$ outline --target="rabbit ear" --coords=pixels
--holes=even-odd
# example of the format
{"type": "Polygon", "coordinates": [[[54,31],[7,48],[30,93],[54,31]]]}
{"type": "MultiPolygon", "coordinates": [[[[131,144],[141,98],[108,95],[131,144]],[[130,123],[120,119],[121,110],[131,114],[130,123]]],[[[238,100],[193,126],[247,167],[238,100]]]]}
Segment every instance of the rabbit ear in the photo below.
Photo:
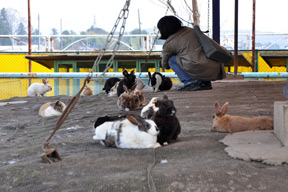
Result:
{"type": "Polygon", "coordinates": [[[135,73],[133,69],[130,73],[131,75],[135,75],[133,74],[135,73]]]}
{"type": "Polygon", "coordinates": [[[42,83],[45,84],[48,82],[44,79],[42,79],[42,83]]]}
{"type": "Polygon", "coordinates": [[[135,90],[135,89],[137,85],[138,84],[134,84],[131,88],[130,90],[132,91],[135,90]]]}
{"type": "Polygon", "coordinates": [[[124,76],[127,76],[128,74],[127,70],[124,70],[123,73],[124,76]]]}
{"type": "Polygon", "coordinates": [[[221,111],[222,115],[226,114],[226,113],[228,110],[229,102],[227,102],[222,106],[221,111]]]}
{"type": "Polygon", "coordinates": [[[140,130],[145,130],[145,128],[149,126],[145,126],[147,125],[147,122],[139,116],[135,115],[127,115],[126,118],[133,124],[138,126],[140,130]]]}
{"type": "Polygon", "coordinates": [[[148,74],[150,80],[151,78],[151,74],[148,70],[148,74]]]}
{"type": "Polygon", "coordinates": [[[155,102],[155,107],[159,107],[160,106],[162,101],[161,100],[157,100],[157,102],[155,102]]]}
{"type": "Polygon", "coordinates": [[[126,93],[127,92],[128,94],[129,90],[128,87],[125,85],[123,85],[123,87],[126,93]]]}
{"type": "Polygon", "coordinates": [[[216,101],[215,104],[215,111],[216,115],[218,113],[220,113],[220,105],[218,101],[216,101]]]}
{"type": "Polygon", "coordinates": [[[133,115],[127,115],[126,117],[132,124],[137,125],[138,125],[137,116],[133,115]]]}

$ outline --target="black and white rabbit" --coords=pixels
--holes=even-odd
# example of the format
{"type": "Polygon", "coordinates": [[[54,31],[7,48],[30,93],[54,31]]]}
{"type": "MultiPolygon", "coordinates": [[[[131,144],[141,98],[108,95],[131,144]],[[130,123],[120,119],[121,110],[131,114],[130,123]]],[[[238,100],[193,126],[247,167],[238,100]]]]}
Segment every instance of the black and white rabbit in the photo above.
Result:
{"type": "Polygon", "coordinates": [[[169,143],[174,140],[176,140],[181,131],[181,128],[180,123],[177,117],[176,118],[176,113],[177,111],[172,100],[169,100],[167,96],[165,95],[164,95],[162,100],[158,100],[155,104],[155,106],[159,108],[157,112],[155,112],[151,118],[156,124],[158,127],[160,132],[158,136],[157,137],[157,142],[159,142],[162,146],[165,142],[169,143]]]}
{"type": "Polygon", "coordinates": [[[134,70],[130,72],[130,74],[126,71],[128,70],[124,70],[123,72],[124,78],[120,80],[120,81],[117,88],[117,96],[119,97],[125,90],[123,86],[123,85],[128,86],[126,87],[130,90],[132,87],[132,86],[136,84],[135,80],[136,78],[134,71],[134,70]]]}
{"type": "Polygon", "coordinates": [[[112,77],[112,78],[107,79],[104,85],[103,90],[106,90],[104,91],[108,94],[113,86],[117,83],[115,82],[119,82],[120,80],[120,79],[116,77],[112,77]]]}
{"type": "Polygon", "coordinates": [[[158,128],[154,121],[142,119],[140,116],[134,115],[127,115],[126,118],[119,119],[114,121],[110,121],[108,116],[106,117],[107,121],[103,123],[96,127],[94,126],[95,130],[95,134],[93,137],[94,140],[99,140],[103,145],[111,147],[124,148],[156,148],[161,146],[157,141],[157,136],[159,132],[158,128]]]}
{"type": "Polygon", "coordinates": [[[159,72],[155,72],[151,75],[150,71],[149,73],[148,71],[149,79],[148,85],[154,89],[154,92],[162,91],[166,90],[170,90],[171,89],[173,84],[171,79],[168,77],[166,77],[159,72]]]}

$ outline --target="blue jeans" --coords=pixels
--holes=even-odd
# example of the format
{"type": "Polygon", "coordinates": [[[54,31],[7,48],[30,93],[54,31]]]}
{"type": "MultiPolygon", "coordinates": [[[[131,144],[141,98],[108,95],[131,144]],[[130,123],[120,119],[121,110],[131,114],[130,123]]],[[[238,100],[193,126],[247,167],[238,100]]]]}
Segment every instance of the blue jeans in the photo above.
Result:
{"type": "Polygon", "coordinates": [[[184,87],[185,87],[193,83],[196,83],[197,81],[197,80],[186,73],[178,64],[176,58],[176,56],[173,56],[169,58],[168,62],[169,66],[176,74],[180,80],[180,81],[184,83],[184,87]]]}

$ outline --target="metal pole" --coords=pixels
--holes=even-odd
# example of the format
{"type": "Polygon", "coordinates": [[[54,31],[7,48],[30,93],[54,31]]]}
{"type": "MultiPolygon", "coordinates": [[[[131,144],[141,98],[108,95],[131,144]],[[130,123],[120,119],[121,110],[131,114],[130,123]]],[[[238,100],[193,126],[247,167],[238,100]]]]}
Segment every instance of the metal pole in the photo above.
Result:
{"type": "Polygon", "coordinates": [[[193,16],[193,20],[194,26],[196,25],[200,27],[200,20],[199,16],[200,16],[198,11],[198,7],[197,2],[196,0],[192,0],[192,4],[193,16]]]}
{"type": "MultiPolygon", "coordinates": [[[[30,6],[30,0],[28,0],[28,39],[29,43],[28,41],[29,51],[29,55],[31,55],[31,51],[32,53],[31,48],[31,21],[30,6]]],[[[31,72],[31,62],[29,59],[29,72],[31,72]]]]}
{"type": "Polygon", "coordinates": [[[40,51],[40,14],[38,14],[38,36],[39,34],[38,39],[38,51],[40,51]]]}
{"type": "Polygon", "coordinates": [[[213,0],[213,4],[212,7],[213,11],[212,15],[213,31],[212,29],[213,40],[216,41],[219,45],[220,43],[220,1],[218,0],[213,0]]]}
{"type": "Polygon", "coordinates": [[[234,23],[234,75],[237,75],[238,71],[238,0],[235,0],[235,15],[234,20],[235,18],[234,23]]]}
{"type": "Polygon", "coordinates": [[[255,72],[255,8],[256,0],[253,0],[253,11],[252,26],[252,62],[253,72],[255,72]]]}
{"type": "MultiPolygon", "coordinates": [[[[140,12],[138,8],[138,18],[139,30],[139,34],[141,34],[141,25],[140,16],[140,12]]],[[[140,42],[140,48],[142,46],[141,39],[140,37],[139,44],[140,42]]]]}
{"type": "MultiPolygon", "coordinates": [[[[28,0],[28,43],[29,55],[33,54],[32,53],[31,48],[31,20],[30,5],[30,0],[28,0]]],[[[33,72],[32,71],[31,66],[31,60],[29,60],[29,73],[33,72]]],[[[29,87],[31,84],[31,79],[29,79],[29,87]]]]}

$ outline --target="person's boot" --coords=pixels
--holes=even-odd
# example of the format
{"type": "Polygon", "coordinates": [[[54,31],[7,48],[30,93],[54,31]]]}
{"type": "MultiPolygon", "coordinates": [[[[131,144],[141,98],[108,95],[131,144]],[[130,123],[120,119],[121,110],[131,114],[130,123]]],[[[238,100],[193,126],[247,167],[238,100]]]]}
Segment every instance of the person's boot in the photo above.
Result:
{"type": "Polygon", "coordinates": [[[178,89],[178,91],[196,91],[201,89],[201,88],[198,82],[193,82],[195,83],[190,84],[178,89]]]}
{"type": "Polygon", "coordinates": [[[200,89],[198,90],[208,90],[212,89],[212,86],[211,81],[203,81],[198,85],[200,85],[200,89]]]}

